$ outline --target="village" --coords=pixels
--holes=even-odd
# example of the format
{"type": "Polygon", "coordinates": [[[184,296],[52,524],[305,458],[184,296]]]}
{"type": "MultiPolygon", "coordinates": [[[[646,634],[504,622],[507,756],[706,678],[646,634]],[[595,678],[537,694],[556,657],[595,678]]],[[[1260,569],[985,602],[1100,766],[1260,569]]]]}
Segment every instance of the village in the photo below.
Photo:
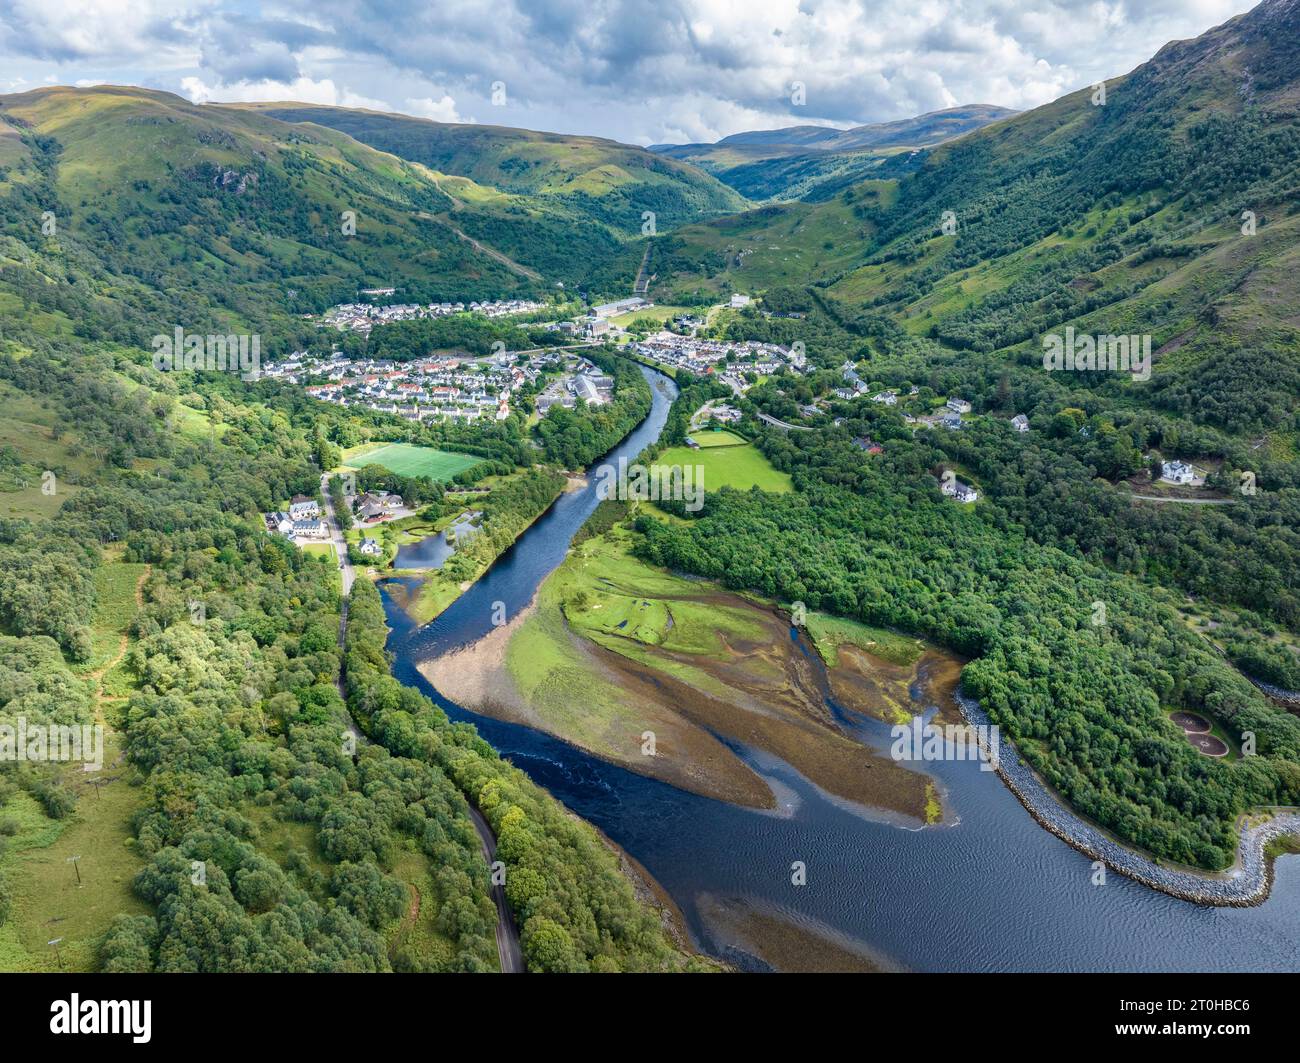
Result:
{"type": "Polygon", "coordinates": [[[632,350],[643,359],[658,366],[704,375],[716,375],[738,395],[745,393],[757,378],[771,375],[786,367],[795,373],[804,373],[806,366],[805,356],[799,350],[756,341],[734,342],[716,341],[681,335],[666,330],[657,332],[640,341],[631,343],[632,350]]]}
{"type": "Polygon", "coordinates": [[[365,357],[353,358],[337,350],[321,357],[300,351],[263,369],[264,376],[302,386],[305,393],[314,398],[344,406],[366,408],[391,414],[412,422],[502,420],[509,417],[521,393],[544,386],[536,405],[542,415],[555,403],[572,408],[579,399],[594,405],[608,402],[614,382],[585,357],[572,352],[554,350],[515,355],[508,352],[486,357],[446,355],[406,362],[365,357]]]}
{"type": "MultiPolygon", "coordinates": [[[[531,313],[542,310],[544,303],[526,300],[498,300],[500,301],[446,302],[423,304],[397,304],[381,305],[366,302],[341,304],[331,308],[321,316],[322,323],[340,330],[367,334],[377,325],[407,320],[443,317],[461,313],[475,313],[491,318],[531,313]]],[[[362,295],[381,296],[393,294],[396,289],[367,289],[362,295]]]]}

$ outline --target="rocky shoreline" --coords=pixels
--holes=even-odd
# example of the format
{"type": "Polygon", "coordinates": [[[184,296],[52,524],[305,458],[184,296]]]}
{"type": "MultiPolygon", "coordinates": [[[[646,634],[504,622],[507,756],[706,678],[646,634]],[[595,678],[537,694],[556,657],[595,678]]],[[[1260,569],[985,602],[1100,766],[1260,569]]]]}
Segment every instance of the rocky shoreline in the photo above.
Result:
{"type": "Polygon", "coordinates": [[[1300,691],[1288,690],[1252,677],[1247,674],[1246,678],[1259,689],[1269,697],[1289,707],[1300,708],[1300,691]]]}
{"type": "MultiPolygon", "coordinates": [[[[1007,741],[1000,744],[997,773],[1030,814],[1045,829],[1085,855],[1153,889],[1192,903],[1216,906],[1247,907],[1263,903],[1272,885],[1273,861],[1266,852],[1269,843],[1286,835],[1300,836],[1300,811],[1278,810],[1269,821],[1252,826],[1245,821],[1240,828],[1237,862],[1230,871],[1214,874],[1165,866],[1123,845],[1065,807],[1007,741]]],[[[955,696],[969,724],[992,726],[992,721],[976,700],[959,690],[955,696]]]]}

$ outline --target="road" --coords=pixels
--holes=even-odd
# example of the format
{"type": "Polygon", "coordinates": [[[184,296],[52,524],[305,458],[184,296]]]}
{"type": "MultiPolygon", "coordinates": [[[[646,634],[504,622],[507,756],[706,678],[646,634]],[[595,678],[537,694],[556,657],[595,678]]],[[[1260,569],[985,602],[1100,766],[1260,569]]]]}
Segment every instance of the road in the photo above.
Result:
{"type": "MultiPolygon", "coordinates": [[[[525,973],[525,969],[518,931],[507,903],[502,885],[492,884],[491,892],[497,907],[498,917],[496,931],[496,937],[501,973],[525,973]]],[[[476,808],[470,805],[469,810],[480,840],[489,869],[495,859],[496,841],[488,823],[476,808]]]]}
{"type": "MultiPolygon", "coordinates": [[[[491,890],[498,914],[496,937],[500,965],[503,973],[524,973],[525,969],[518,931],[506,901],[503,886],[493,884],[491,890]]],[[[338,639],[340,648],[345,645],[349,597],[355,578],[355,571],[348,557],[347,547],[329,490],[329,474],[322,474],[320,486],[336,555],[340,561],[343,593],[338,639]]],[[[477,832],[486,861],[490,868],[495,858],[496,842],[489,825],[477,809],[470,805],[469,810],[477,832]]],[[[365,740],[350,718],[348,729],[354,736],[358,746],[365,740]]],[[[335,681],[341,697],[347,701],[341,672],[335,681]]]]}
{"type": "Polygon", "coordinates": [[[1236,505],[1238,500],[1228,499],[1205,499],[1150,496],[1134,494],[1130,496],[1135,500],[1169,504],[1202,505],[1236,505]]]}
{"type": "MultiPolygon", "coordinates": [[[[337,516],[332,498],[328,489],[330,476],[327,472],[321,476],[320,489],[325,505],[325,512],[330,528],[331,540],[340,569],[342,592],[342,600],[338,642],[340,649],[344,647],[345,642],[349,597],[355,578],[355,571],[349,559],[347,545],[337,516]]],[[[340,677],[338,684],[342,693],[342,681],[340,677]]]]}
{"type": "MultiPolygon", "coordinates": [[[[349,560],[347,546],[328,487],[329,473],[321,476],[320,489],[325,505],[325,515],[328,520],[336,560],[342,565],[340,570],[342,590],[338,643],[340,650],[340,671],[335,680],[336,687],[345,704],[347,700],[346,691],[342,673],[342,662],[346,636],[350,594],[355,578],[355,571],[349,560]]],[[[366,741],[349,714],[348,731],[353,737],[356,748],[366,741]]]]}
{"type": "Polygon", "coordinates": [[[815,429],[809,426],[803,426],[790,424],[764,413],[757,413],[758,418],[776,427],[787,431],[791,430],[800,431],[814,431],[815,429]]]}

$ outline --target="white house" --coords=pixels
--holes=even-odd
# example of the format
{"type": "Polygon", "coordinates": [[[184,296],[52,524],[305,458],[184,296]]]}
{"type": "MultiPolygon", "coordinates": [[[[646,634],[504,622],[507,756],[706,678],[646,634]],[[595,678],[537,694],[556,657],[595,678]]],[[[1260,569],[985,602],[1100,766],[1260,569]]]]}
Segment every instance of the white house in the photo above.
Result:
{"type": "Polygon", "coordinates": [[[885,391],[877,394],[872,397],[872,402],[880,403],[891,407],[896,405],[898,401],[897,395],[889,391],[885,391]]]}
{"type": "Polygon", "coordinates": [[[736,293],[731,295],[730,300],[730,307],[737,309],[748,306],[751,301],[751,297],[744,294],[736,293]]]}
{"type": "Polygon", "coordinates": [[[1029,430],[1029,421],[1027,415],[1022,414],[1018,414],[1011,419],[1011,426],[1019,433],[1027,433],[1029,430]]]}
{"type": "Polygon", "coordinates": [[[292,533],[294,537],[301,537],[317,539],[327,538],[329,534],[329,528],[321,520],[295,520],[292,525],[292,533]]]}
{"type": "Polygon", "coordinates": [[[360,553],[371,556],[378,556],[384,551],[376,539],[367,537],[362,539],[358,548],[360,553]]]}
{"type": "Polygon", "coordinates": [[[289,537],[293,532],[293,522],[288,515],[282,512],[276,512],[263,515],[268,532],[277,533],[289,537]]]}
{"type": "Polygon", "coordinates": [[[966,414],[972,412],[972,405],[969,401],[958,398],[952,398],[946,401],[947,408],[958,414],[966,414]]]}
{"type": "Polygon", "coordinates": [[[1194,469],[1188,464],[1177,460],[1170,462],[1162,462],[1162,471],[1161,480],[1177,484],[1191,484],[1194,478],[1194,469]]]}
{"type": "Polygon", "coordinates": [[[290,518],[296,521],[319,516],[320,510],[316,501],[301,495],[295,495],[291,501],[288,513],[290,518]]]}

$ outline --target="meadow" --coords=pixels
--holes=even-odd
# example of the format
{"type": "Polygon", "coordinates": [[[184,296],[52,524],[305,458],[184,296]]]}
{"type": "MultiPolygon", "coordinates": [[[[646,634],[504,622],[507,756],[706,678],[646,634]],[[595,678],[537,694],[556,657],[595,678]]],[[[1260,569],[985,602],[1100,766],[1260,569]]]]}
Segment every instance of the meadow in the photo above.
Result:
{"type": "Polygon", "coordinates": [[[474,466],[480,459],[460,453],[403,443],[388,443],[375,447],[368,445],[345,452],[344,467],[354,469],[368,465],[377,464],[397,474],[408,477],[425,477],[438,481],[449,481],[456,475],[474,466]]]}
{"type": "MultiPolygon", "coordinates": [[[[792,488],[792,481],[789,475],[774,468],[753,444],[733,445],[705,445],[697,435],[701,448],[674,447],[664,450],[655,463],[656,467],[673,466],[698,466],[703,468],[703,484],[706,492],[724,487],[746,490],[756,486],[762,490],[780,493],[789,492],[792,488]]],[[[713,433],[699,433],[703,436],[713,433]]]]}
{"type": "Polygon", "coordinates": [[[748,440],[728,430],[705,428],[692,432],[690,437],[702,448],[708,448],[738,446],[746,445],[748,440]]]}

